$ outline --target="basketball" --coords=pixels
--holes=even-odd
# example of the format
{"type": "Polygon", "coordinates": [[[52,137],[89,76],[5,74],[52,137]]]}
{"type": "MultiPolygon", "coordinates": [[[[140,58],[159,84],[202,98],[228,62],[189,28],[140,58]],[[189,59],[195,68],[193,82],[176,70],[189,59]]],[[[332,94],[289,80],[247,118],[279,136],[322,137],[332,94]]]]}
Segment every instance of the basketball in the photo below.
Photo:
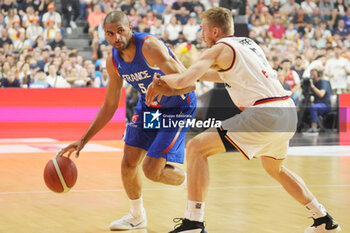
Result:
{"type": "Polygon", "coordinates": [[[76,182],[77,178],[77,169],[73,161],[67,157],[60,156],[62,157],[55,157],[50,160],[46,165],[44,171],[44,175],[43,173],[45,183],[49,189],[57,193],[65,193],[69,191],[73,187],[76,182]]]}

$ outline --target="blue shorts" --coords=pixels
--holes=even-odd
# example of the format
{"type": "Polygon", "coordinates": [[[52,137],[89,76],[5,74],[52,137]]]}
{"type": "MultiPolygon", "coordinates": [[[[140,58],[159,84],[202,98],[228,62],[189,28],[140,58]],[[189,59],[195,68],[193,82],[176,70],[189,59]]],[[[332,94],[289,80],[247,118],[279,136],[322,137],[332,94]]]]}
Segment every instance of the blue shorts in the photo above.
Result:
{"type": "MultiPolygon", "coordinates": [[[[128,123],[124,137],[125,144],[127,145],[141,148],[147,151],[147,156],[158,158],[163,157],[169,162],[184,163],[185,136],[189,129],[189,127],[183,127],[175,126],[168,128],[161,127],[158,129],[144,129],[144,123],[143,111],[139,108],[136,107],[134,114],[130,122],[128,123]]],[[[196,111],[194,106],[179,109],[159,109],[163,116],[179,116],[176,114],[181,114],[181,116],[188,116],[184,118],[178,117],[175,120],[182,120],[193,119],[196,111]]],[[[154,109],[147,109],[151,111],[157,111],[154,109]]]]}

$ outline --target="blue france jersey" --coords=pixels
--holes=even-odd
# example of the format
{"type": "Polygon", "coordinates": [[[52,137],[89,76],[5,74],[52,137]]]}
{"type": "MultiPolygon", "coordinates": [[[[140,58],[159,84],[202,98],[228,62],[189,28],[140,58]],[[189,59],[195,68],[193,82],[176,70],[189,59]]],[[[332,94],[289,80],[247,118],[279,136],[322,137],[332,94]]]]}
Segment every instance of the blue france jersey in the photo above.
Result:
{"type": "MultiPolygon", "coordinates": [[[[152,81],[154,73],[159,73],[164,76],[164,74],[159,68],[155,67],[151,67],[147,62],[143,55],[142,50],[143,43],[145,39],[153,35],[146,33],[142,33],[134,32],[134,37],[136,48],[136,53],[134,58],[132,62],[128,63],[124,62],[119,55],[118,51],[114,48],[112,49],[112,53],[114,64],[119,73],[121,78],[122,78],[130,84],[141,93],[140,101],[144,107],[146,107],[145,102],[145,97],[148,86],[152,81]]],[[[195,106],[196,102],[196,96],[194,92],[191,92],[183,95],[171,96],[163,96],[159,103],[152,104],[152,107],[163,108],[170,108],[184,106],[195,106]]],[[[173,56],[169,48],[167,47],[170,54],[173,58],[173,56]]]]}

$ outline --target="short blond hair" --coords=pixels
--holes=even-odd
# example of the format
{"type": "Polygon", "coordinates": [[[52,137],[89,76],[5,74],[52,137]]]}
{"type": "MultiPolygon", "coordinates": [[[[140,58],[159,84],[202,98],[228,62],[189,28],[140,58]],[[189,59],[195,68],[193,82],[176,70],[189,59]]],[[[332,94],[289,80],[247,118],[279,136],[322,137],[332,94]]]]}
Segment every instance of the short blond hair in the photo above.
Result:
{"type": "Polygon", "coordinates": [[[203,19],[209,20],[208,21],[212,26],[221,28],[222,32],[222,33],[226,34],[233,35],[234,31],[234,27],[233,18],[231,11],[229,9],[221,7],[216,7],[205,11],[200,15],[200,17],[203,21],[203,19]]]}

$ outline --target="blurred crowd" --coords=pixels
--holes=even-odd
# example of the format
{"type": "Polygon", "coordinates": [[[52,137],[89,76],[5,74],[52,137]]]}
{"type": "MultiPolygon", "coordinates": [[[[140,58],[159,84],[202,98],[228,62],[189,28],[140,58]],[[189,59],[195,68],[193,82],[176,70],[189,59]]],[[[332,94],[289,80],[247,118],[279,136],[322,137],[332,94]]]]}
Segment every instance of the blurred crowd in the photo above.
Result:
{"type": "MultiPolygon", "coordinates": [[[[217,6],[232,8],[233,15],[241,14],[245,19],[248,35],[263,48],[271,65],[276,71],[276,76],[285,88],[293,91],[293,98],[297,104],[302,96],[303,80],[311,77],[310,72],[313,68],[321,71],[324,79],[329,81],[334,93],[347,93],[350,89],[350,68],[349,64],[350,54],[350,0],[249,0],[245,1],[227,0],[82,0],[61,0],[59,10],[52,0],[0,0],[0,63],[1,87],[26,87],[30,88],[51,87],[65,88],[70,87],[105,87],[108,82],[108,74],[105,68],[105,62],[111,48],[106,41],[102,25],[103,19],[108,12],[115,9],[124,11],[128,16],[134,31],[151,33],[163,39],[175,52],[187,68],[192,63],[206,45],[202,42],[199,15],[206,9],[217,6]],[[84,28],[84,32],[89,35],[92,52],[92,58],[83,58],[77,49],[69,49],[65,44],[65,38],[71,34],[78,25],[84,28]],[[246,3],[244,13],[237,11],[242,8],[242,3],[246,3]]],[[[211,89],[214,84],[200,82],[197,89],[199,95],[211,89]]]]}

